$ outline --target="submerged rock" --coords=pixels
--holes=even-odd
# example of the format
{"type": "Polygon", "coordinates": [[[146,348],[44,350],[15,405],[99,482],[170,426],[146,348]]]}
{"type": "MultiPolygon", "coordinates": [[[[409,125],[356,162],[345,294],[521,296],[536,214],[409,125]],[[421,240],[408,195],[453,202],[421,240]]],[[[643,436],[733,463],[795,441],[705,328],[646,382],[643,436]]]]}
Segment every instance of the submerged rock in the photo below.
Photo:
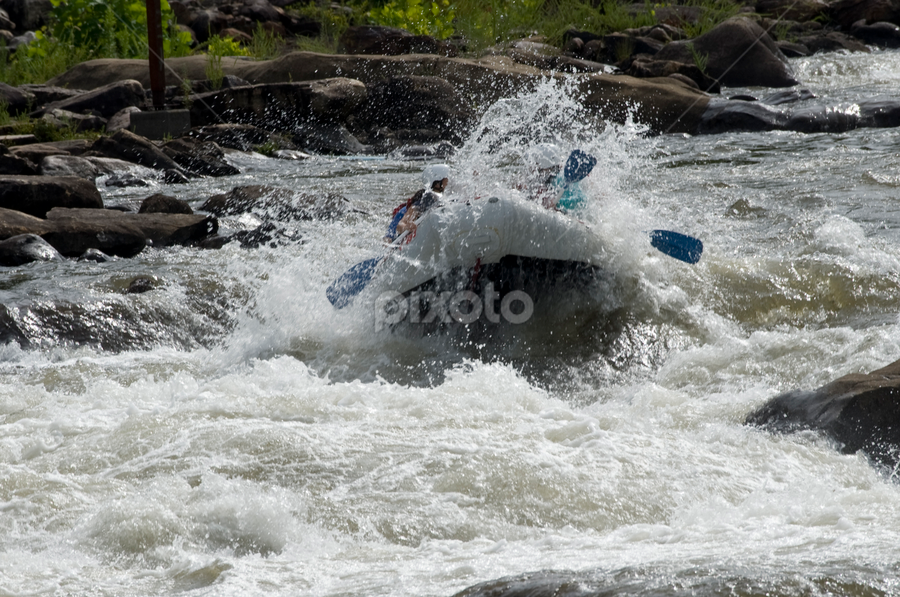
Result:
{"type": "Polygon", "coordinates": [[[794,391],[779,395],[747,417],[745,423],[778,433],[788,433],[806,430],[820,431],[837,442],[841,453],[851,454],[861,451],[876,463],[892,470],[900,463],[900,360],[868,374],[849,374],[813,391],[794,391]]]}

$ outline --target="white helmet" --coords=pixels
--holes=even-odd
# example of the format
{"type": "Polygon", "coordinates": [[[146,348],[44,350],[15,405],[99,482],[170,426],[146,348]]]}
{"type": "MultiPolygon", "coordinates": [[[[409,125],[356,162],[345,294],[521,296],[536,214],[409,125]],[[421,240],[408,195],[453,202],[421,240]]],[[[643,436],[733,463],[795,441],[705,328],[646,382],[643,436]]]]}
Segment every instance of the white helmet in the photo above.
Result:
{"type": "Polygon", "coordinates": [[[423,185],[426,190],[431,190],[434,182],[438,182],[450,177],[450,168],[445,164],[435,164],[426,167],[423,172],[423,185]]]}
{"type": "Polygon", "coordinates": [[[547,143],[540,143],[528,151],[526,159],[528,164],[537,169],[546,169],[555,167],[560,165],[560,153],[558,148],[555,144],[547,143]]]}

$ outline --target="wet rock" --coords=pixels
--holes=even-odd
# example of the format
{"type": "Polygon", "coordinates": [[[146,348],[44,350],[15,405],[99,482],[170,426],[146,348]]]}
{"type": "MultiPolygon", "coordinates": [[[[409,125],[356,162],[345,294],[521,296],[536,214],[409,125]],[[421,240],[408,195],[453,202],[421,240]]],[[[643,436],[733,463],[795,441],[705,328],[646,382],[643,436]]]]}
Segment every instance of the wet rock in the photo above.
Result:
{"type": "Polygon", "coordinates": [[[838,443],[838,448],[842,453],[851,454],[861,451],[876,463],[892,470],[900,463],[900,360],[868,374],[849,374],[813,391],[794,391],[777,396],[747,417],[745,423],[778,433],[789,433],[806,430],[821,431],[838,443]]]}
{"type": "Polygon", "coordinates": [[[79,262],[85,262],[104,263],[113,260],[110,256],[97,249],[91,248],[83,253],[78,259],[79,262]]]}
{"type": "Polygon", "coordinates": [[[831,132],[844,132],[858,128],[860,119],[858,112],[852,109],[846,109],[823,106],[808,106],[795,109],[790,113],[787,121],[784,125],[784,129],[794,131],[808,133],[831,132]]]}
{"type": "Polygon", "coordinates": [[[124,80],[115,82],[91,91],[77,95],[67,99],[54,102],[33,113],[33,117],[39,117],[55,109],[61,109],[77,113],[89,112],[98,114],[105,118],[109,118],[124,108],[143,105],[145,101],[145,94],[142,84],[135,80],[124,80]]]}
{"type": "Polygon", "coordinates": [[[859,123],[861,127],[900,127],[900,101],[892,99],[878,99],[859,102],[860,114],[860,121],[859,123]]]}
{"type": "Polygon", "coordinates": [[[188,203],[175,197],[162,194],[155,194],[143,199],[138,213],[160,213],[183,214],[193,214],[194,212],[188,203]]]}
{"type": "Polygon", "coordinates": [[[103,208],[103,203],[99,192],[94,184],[81,178],[71,177],[31,176],[0,176],[0,207],[15,210],[42,218],[52,209],[56,207],[81,208],[103,208]]]}
{"type": "Polygon", "coordinates": [[[103,182],[103,186],[108,187],[120,188],[143,187],[148,187],[152,183],[146,178],[128,171],[109,175],[103,182]]]}
{"type": "Polygon", "coordinates": [[[409,54],[435,54],[451,57],[456,56],[458,52],[457,48],[453,45],[428,36],[414,35],[402,29],[378,26],[351,26],[341,36],[339,40],[339,51],[348,54],[384,55],[391,56],[409,54]]]}
{"type": "Polygon", "coordinates": [[[163,172],[163,182],[167,184],[187,184],[191,180],[180,171],[170,169],[163,172]]]}
{"type": "Polygon", "coordinates": [[[118,131],[109,137],[105,136],[97,139],[91,147],[91,151],[94,155],[119,159],[159,170],[166,170],[170,169],[178,171],[182,170],[180,166],[149,140],[124,129],[118,131]]]}
{"type": "Polygon", "coordinates": [[[141,276],[130,281],[124,292],[126,294],[141,294],[155,289],[158,287],[158,283],[155,278],[147,276],[141,276]]]}
{"type": "Polygon", "coordinates": [[[0,241],[0,266],[13,267],[36,261],[49,261],[62,258],[58,251],[37,234],[22,234],[0,241]]]}
{"type": "Polygon", "coordinates": [[[276,247],[283,244],[300,242],[302,238],[298,232],[285,229],[285,227],[273,222],[266,222],[252,230],[247,230],[236,232],[230,238],[239,242],[241,247],[247,249],[253,249],[265,246],[276,247]]]}
{"type": "Polygon", "coordinates": [[[387,127],[391,129],[424,129],[437,131],[438,139],[427,139],[433,141],[445,139],[455,142],[462,140],[475,118],[475,112],[470,104],[446,80],[436,77],[406,76],[389,78],[371,87],[366,105],[360,116],[368,128],[387,127]]]}
{"type": "Polygon", "coordinates": [[[0,83],[0,102],[5,103],[8,113],[12,115],[25,113],[35,104],[35,98],[34,94],[20,88],[14,87],[4,83],[0,83]]]}
{"type": "Polygon", "coordinates": [[[733,87],[759,86],[772,87],[790,87],[798,83],[787,60],[766,32],[755,22],[746,18],[735,18],[722,23],[710,31],[693,40],[668,44],[656,54],[656,60],[673,60],[687,64],[694,63],[694,54],[706,57],[706,74],[726,86],[733,87]]]}
{"type": "Polygon", "coordinates": [[[900,27],[892,23],[884,22],[878,22],[870,24],[866,24],[864,20],[854,24],[849,33],[867,44],[887,48],[900,48],[900,27]]]}
{"type": "Polygon", "coordinates": [[[789,118],[782,112],[758,102],[753,102],[722,100],[713,100],[709,104],[698,127],[698,133],[709,134],[737,131],[753,132],[777,130],[782,129],[789,118]]]}
{"type": "Polygon", "coordinates": [[[211,141],[200,141],[193,137],[184,137],[167,142],[162,148],[164,153],[185,169],[200,175],[218,177],[240,174],[240,170],[226,162],[224,152],[219,145],[211,141]]]}
{"type": "Polygon", "coordinates": [[[332,219],[353,210],[350,202],[342,196],[331,193],[315,195],[286,188],[261,185],[234,187],[229,193],[212,196],[199,208],[216,216],[235,216],[251,212],[264,220],[288,221],[295,220],[332,219]]]}

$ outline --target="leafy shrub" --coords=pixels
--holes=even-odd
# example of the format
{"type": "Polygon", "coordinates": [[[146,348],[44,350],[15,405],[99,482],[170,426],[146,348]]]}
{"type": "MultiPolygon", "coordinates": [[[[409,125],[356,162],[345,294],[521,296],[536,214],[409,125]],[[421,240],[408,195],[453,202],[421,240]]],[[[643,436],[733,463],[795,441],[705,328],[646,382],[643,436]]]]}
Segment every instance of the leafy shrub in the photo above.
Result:
{"type": "Polygon", "coordinates": [[[374,23],[385,26],[399,27],[418,35],[429,35],[442,40],[454,34],[453,22],[456,17],[456,9],[450,4],[449,0],[391,0],[381,6],[372,10],[367,14],[374,23]]]}

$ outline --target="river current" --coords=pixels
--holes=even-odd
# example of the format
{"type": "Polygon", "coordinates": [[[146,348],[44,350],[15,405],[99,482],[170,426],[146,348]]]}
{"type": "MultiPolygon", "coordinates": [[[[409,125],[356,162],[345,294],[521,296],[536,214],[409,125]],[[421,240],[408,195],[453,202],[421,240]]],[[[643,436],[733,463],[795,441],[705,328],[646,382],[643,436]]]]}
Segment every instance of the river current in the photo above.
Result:
{"type": "MultiPolygon", "coordinates": [[[[522,169],[516,157],[539,139],[586,149],[600,161],[584,185],[591,200],[584,218],[607,242],[611,286],[588,308],[571,310],[557,325],[473,341],[444,336],[418,338],[375,330],[366,309],[333,310],[324,288],[351,265],[376,254],[391,209],[416,189],[423,164],[402,160],[322,157],[295,163],[242,153],[230,156],[242,175],[154,189],[101,189],[107,205],[135,205],[152,191],[173,194],[198,206],[206,197],[242,184],[268,184],[348,197],[360,211],[332,221],[297,223],[302,242],[245,250],[233,242],[220,250],[164,248],[105,263],[43,262],[0,271],[0,587],[0,595],[186,595],[446,596],[491,579],[543,571],[566,571],[623,595],[900,596],[900,488],[892,471],[875,469],[862,455],[844,455],[818,435],[777,436],[743,425],[744,417],[781,391],[816,388],[844,374],[874,370],[900,358],[900,207],[900,137],[895,129],[861,129],[838,134],[739,133],[710,136],[648,135],[637,125],[607,126],[584,117],[560,84],[547,83],[535,91],[487,108],[483,123],[452,158],[451,196],[463,198],[513,186],[522,169]],[[669,258],[651,248],[645,230],[677,230],[704,240],[704,257],[694,267],[669,258]],[[136,276],[151,276],[160,287],[144,294],[122,293],[136,276]]],[[[798,77],[824,104],[850,110],[857,100],[900,95],[900,52],[820,55],[792,61],[798,77]]],[[[222,220],[224,230],[254,225],[246,219],[222,220]]],[[[727,90],[762,97],[773,90],[727,90]]]]}

